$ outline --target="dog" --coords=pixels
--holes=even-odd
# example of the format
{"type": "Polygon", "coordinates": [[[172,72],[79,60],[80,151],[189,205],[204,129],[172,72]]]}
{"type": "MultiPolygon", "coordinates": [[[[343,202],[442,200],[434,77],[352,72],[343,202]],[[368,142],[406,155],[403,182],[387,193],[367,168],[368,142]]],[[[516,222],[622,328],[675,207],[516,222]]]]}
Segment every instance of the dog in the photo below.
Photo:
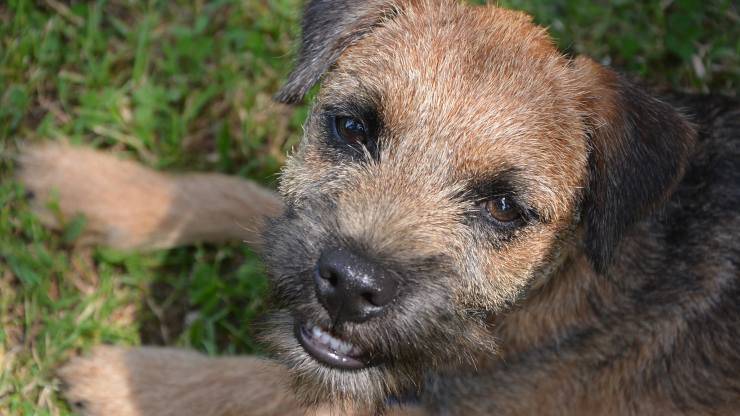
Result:
{"type": "Polygon", "coordinates": [[[84,413],[112,415],[301,414],[309,408],[316,413],[482,415],[616,415],[733,414],[740,410],[740,209],[740,103],[728,97],[679,95],[657,96],[590,58],[567,56],[557,50],[547,33],[525,14],[492,6],[475,7],[448,0],[312,0],[305,6],[302,42],[294,71],[275,99],[289,104],[301,101],[311,87],[321,82],[301,143],[282,171],[278,196],[241,179],[212,174],[166,175],[94,151],[57,146],[29,148],[22,158],[21,179],[40,202],[57,188],[63,214],[85,213],[95,242],[126,248],[167,247],[194,241],[242,238],[255,243],[269,270],[274,305],[262,336],[273,357],[211,358],[173,349],[105,347],[60,369],[70,401],[84,413]]]}

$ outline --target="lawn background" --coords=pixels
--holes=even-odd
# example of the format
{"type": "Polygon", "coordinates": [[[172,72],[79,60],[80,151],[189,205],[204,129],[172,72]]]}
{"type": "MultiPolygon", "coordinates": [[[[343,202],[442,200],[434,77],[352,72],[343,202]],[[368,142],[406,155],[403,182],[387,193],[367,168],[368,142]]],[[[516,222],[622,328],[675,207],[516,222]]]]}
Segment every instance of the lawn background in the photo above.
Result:
{"type": "MultiPolygon", "coordinates": [[[[0,415],[65,415],[71,412],[59,396],[54,370],[63,361],[100,343],[178,345],[214,354],[259,353],[248,324],[260,311],[267,285],[261,264],[245,245],[197,246],[150,253],[128,253],[100,248],[78,248],[73,244],[83,222],[73,220],[61,234],[46,231],[28,209],[21,186],[13,181],[13,155],[23,141],[63,140],[107,150],[165,171],[202,170],[238,174],[272,186],[287,151],[298,142],[307,106],[291,108],[272,103],[270,98],[287,74],[298,30],[300,0],[134,1],[7,0],[0,2],[0,415]]],[[[507,0],[499,3],[532,12],[539,23],[549,26],[563,51],[587,54],[656,86],[737,95],[740,84],[740,17],[737,3],[730,0],[593,1],[581,0],[507,0]]]]}

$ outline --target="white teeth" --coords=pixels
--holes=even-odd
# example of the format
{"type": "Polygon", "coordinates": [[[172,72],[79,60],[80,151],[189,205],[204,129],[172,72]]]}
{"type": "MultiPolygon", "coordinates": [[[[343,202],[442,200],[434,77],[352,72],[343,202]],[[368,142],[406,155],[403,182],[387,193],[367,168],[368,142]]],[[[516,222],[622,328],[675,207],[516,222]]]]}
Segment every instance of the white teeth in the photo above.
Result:
{"type": "Polygon", "coordinates": [[[334,338],[330,339],[330,345],[333,350],[338,351],[340,346],[340,341],[334,338]]]}
{"type": "Polygon", "coordinates": [[[338,348],[338,351],[343,354],[346,355],[350,353],[350,351],[354,349],[354,348],[345,343],[341,343],[338,348]]]}
{"type": "Polygon", "coordinates": [[[345,355],[349,354],[356,355],[360,355],[361,351],[356,347],[344,341],[334,337],[317,326],[313,326],[311,329],[311,333],[314,339],[325,346],[335,351],[345,355]]]}

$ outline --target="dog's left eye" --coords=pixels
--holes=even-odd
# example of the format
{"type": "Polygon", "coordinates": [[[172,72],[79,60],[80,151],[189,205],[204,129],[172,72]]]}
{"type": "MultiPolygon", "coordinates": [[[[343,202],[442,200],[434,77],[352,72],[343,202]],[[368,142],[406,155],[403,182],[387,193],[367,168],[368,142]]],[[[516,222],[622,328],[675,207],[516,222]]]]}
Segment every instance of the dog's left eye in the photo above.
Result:
{"type": "Polygon", "coordinates": [[[483,203],[483,207],[490,217],[497,222],[506,225],[511,224],[520,219],[522,214],[520,210],[513,202],[510,198],[503,196],[497,197],[488,200],[483,203]]]}
{"type": "Polygon", "coordinates": [[[357,144],[362,145],[367,143],[367,129],[363,122],[355,118],[343,116],[336,116],[334,122],[334,134],[339,140],[350,144],[357,144]]]}

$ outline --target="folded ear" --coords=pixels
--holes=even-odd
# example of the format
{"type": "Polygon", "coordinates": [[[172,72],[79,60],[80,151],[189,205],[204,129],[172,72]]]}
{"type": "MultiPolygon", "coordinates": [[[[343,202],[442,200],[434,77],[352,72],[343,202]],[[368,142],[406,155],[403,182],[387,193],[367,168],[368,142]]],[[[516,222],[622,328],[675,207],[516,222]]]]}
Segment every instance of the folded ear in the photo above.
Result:
{"type": "Polygon", "coordinates": [[[375,27],[398,12],[394,0],[310,0],[305,8],[302,23],[302,40],[296,65],[285,86],[276,94],[275,99],[280,102],[290,104],[300,101],[307,92],[336,61],[347,47],[368,33],[375,27]]]}
{"type": "Polygon", "coordinates": [[[579,57],[574,62],[587,86],[584,103],[590,129],[591,151],[589,162],[590,176],[583,200],[583,212],[586,229],[585,243],[587,253],[597,271],[602,272],[606,270],[625,231],[641,218],[650,213],[668,197],[682,176],[695,140],[696,133],[691,123],[670,105],[651,96],[616,73],[587,58],[579,57]]]}

